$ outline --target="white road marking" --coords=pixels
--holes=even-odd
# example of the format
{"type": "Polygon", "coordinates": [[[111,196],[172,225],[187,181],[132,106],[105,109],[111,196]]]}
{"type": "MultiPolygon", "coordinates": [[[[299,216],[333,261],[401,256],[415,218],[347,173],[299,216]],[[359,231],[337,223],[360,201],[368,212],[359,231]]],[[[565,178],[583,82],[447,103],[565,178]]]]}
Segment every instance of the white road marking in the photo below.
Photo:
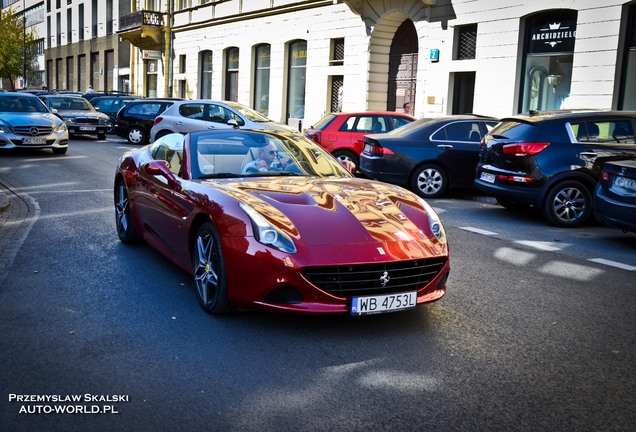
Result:
{"type": "Polygon", "coordinates": [[[622,263],[601,258],[595,258],[593,259],[588,259],[588,260],[593,262],[610,266],[619,268],[630,271],[636,271],[636,266],[634,266],[627,264],[622,263]]]}
{"type": "Polygon", "coordinates": [[[546,264],[539,269],[540,272],[554,276],[567,278],[580,281],[589,281],[605,272],[603,270],[571,263],[560,261],[553,261],[546,264]]]}
{"type": "MultiPolygon", "coordinates": [[[[548,251],[559,251],[564,249],[562,247],[552,246],[556,243],[539,241],[517,240],[519,241],[513,241],[516,243],[531,247],[539,250],[548,251]]],[[[564,245],[562,244],[559,243],[559,245],[564,245]]]]}
{"type": "Polygon", "coordinates": [[[459,228],[467,231],[476,233],[491,236],[496,235],[499,233],[489,231],[474,227],[461,227],[459,228]]]}

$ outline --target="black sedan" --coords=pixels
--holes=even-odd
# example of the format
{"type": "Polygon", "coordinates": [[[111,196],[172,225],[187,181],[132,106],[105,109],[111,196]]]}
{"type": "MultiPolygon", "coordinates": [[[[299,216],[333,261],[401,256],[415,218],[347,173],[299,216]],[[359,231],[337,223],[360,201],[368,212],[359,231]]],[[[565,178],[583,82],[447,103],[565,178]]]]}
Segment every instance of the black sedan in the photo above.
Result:
{"type": "Polygon", "coordinates": [[[39,96],[46,106],[55,113],[66,123],[69,134],[73,134],[96,135],[98,139],[102,140],[106,138],[107,132],[112,129],[113,125],[109,116],[98,111],[84,98],[75,96],[44,95],[46,96],[39,96]]]}
{"type": "Polygon", "coordinates": [[[636,232],[636,159],[618,161],[605,163],[600,176],[600,180],[595,190],[594,203],[594,213],[596,218],[611,226],[627,231],[636,232]]]}
{"type": "Polygon", "coordinates": [[[482,137],[498,123],[497,119],[473,115],[456,115],[437,118],[423,118],[385,134],[368,135],[364,139],[365,144],[360,159],[360,172],[374,179],[407,187],[424,198],[432,198],[441,196],[450,188],[472,187],[475,171],[479,156],[479,146],[482,137]]]}

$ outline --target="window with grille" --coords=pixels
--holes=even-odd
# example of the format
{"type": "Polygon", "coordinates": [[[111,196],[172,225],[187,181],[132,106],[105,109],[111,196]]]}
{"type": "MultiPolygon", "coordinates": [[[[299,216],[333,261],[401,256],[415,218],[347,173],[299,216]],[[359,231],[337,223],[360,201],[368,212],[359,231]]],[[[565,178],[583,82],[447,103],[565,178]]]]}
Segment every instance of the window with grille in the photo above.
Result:
{"type": "Polygon", "coordinates": [[[330,112],[341,112],[343,103],[343,76],[331,76],[331,97],[330,112]]]}
{"type": "Polygon", "coordinates": [[[476,57],[477,24],[472,24],[470,25],[458,26],[456,29],[457,39],[457,43],[455,57],[456,60],[460,60],[475,59],[476,57]]]}
{"type": "Polygon", "coordinates": [[[331,40],[330,65],[334,66],[337,65],[344,65],[344,38],[335,38],[331,40]]]}

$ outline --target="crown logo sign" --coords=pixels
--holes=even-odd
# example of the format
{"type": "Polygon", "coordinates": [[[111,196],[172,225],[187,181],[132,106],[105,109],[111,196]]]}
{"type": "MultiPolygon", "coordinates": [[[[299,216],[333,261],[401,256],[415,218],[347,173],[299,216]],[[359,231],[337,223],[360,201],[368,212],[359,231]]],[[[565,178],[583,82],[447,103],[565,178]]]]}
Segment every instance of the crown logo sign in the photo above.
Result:
{"type": "Polygon", "coordinates": [[[552,30],[556,30],[560,29],[561,23],[552,23],[554,24],[549,24],[549,29],[552,30]]]}

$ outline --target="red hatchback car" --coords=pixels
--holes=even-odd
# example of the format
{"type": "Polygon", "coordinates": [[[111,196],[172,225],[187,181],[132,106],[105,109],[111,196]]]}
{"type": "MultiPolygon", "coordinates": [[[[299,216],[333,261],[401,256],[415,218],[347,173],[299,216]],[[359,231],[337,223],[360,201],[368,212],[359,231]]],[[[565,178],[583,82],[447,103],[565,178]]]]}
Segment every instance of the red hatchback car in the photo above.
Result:
{"type": "Polygon", "coordinates": [[[363,140],[365,135],[376,133],[384,133],[398,128],[417,119],[407,114],[395,112],[370,112],[346,113],[332,113],[325,116],[313,126],[304,131],[305,135],[320,145],[340,160],[349,160],[359,167],[359,156],[364,146],[363,140]]]}

